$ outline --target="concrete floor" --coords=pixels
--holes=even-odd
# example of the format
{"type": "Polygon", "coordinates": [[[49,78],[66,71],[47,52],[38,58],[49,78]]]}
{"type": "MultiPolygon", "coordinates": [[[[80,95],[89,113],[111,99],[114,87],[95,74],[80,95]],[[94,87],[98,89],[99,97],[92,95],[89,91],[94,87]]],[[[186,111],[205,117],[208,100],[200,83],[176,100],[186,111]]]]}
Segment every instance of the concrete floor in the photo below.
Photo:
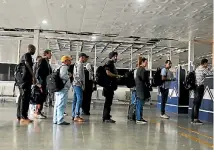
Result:
{"type": "MultiPolygon", "coordinates": [[[[45,110],[49,118],[45,120],[36,120],[34,123],[27,126],[20,126],[16,121],[15,113],[16,107],[14,103],[0,104],[0,150],[5,149],[18,150],[23,149],[36,150],[40,149],[57,150],[76,150],[80,149],[85,150],[115,150],[113,149],[122,150],[144,150],[148,149],[159,150],[163,150],[168,149],[173,150],[178,149],[180,150],[213,149],[213,125],[207,123],[201,126],[192,126],[189,122],[187,116],[178,116],[174,114],[170,114],[171,118],[170,120],[163,120],[159,118],[159,112],[156,111],[155,107],[151,107],[146,106],[144,110],[145,119],[149,121],[147,125],[137,125],[133,122],[127,121],[127,105],[113,105],[112,114],[117,123],[116,124],[102,123],[101,119],[102,109],[102,105],[97,103],[93,104],[90,118],[85,117],[87,121],[81,124],[73,123],[69,126],[58,126],[52,124],[52,110],[46,108],[45,110]]],[[[70,104],[67,108],[67,113],[71,114],[70,104]]],[[[69,115],[65,120],[71,122],[69,115]]]]}

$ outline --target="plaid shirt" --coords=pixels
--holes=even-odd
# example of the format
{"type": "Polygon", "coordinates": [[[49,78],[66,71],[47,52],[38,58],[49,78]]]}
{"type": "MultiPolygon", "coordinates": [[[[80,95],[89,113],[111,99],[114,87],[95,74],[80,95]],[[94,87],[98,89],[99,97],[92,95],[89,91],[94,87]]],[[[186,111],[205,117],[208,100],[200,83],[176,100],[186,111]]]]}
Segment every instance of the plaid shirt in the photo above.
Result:
{"type": "Polygon", "coordinates": [[[207,75],[212,75],[213,74],[209,69],[202,67],[204,66],[200,66],[195,70],[196,80],[196,85],[201,86],[199,85],[204,85],[204,81],[207,75]]]}

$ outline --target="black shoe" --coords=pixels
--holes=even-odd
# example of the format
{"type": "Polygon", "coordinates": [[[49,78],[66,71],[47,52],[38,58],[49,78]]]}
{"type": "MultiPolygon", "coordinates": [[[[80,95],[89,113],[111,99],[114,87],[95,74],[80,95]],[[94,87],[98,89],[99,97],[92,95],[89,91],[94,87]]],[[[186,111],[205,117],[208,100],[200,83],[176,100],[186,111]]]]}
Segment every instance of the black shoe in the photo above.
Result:
{"type": "Polygon", "coordinates": [[[111,119],[103,119],[103,122],[108,123],[115,123],[117,122],[111,119]]]}
{"type": "Polygon", "coordinates": [[[69,115],[65,112],[64,111],[64,116],[68,116],[69,115]]]}
{"type": "Polygon", "coordinates": [[[202,124],[204,123],[199,120],[195,120],[197,121],[192,121],[191,124],[198,125],[204,125],[202,124]]]}
{"type": "Polygon", "coordinates": [[[65,122],[63,122],[57,125],[70,125],[70,123],[63,121],[65,122]]]}
{"type": "Polygon", "coordinates": [[[46,120],[47,116],[43,114],[45,113],[41,113],[41,117],[42,115],[46,120]]]}

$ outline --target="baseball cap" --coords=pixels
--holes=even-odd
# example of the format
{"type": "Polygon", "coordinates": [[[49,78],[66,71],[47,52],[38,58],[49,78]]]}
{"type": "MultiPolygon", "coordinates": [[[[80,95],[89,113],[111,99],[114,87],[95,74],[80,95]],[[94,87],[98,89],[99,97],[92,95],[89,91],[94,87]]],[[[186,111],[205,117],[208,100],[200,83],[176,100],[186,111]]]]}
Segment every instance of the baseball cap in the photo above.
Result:
{"type": "Polygon", "coordinates": [[[61,62],[65,62],[67,60],[72,60],[72,58],[68,56],[64,56],[61,58],[61,62]]]}
{"type": "Polygon", "coordinates": [[[84,57],[88,58],[89,56],[84,53],[80,53],[79,55],[79,59],[80,57],[84,57]]]}

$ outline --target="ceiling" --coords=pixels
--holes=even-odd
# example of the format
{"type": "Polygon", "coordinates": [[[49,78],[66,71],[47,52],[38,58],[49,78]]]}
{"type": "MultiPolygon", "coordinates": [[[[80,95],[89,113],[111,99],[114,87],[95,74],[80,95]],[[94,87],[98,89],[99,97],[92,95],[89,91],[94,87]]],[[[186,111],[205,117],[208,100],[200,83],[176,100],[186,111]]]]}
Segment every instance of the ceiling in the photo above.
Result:
{"type": "MultiPolygon", "coordinates": [[[[21,50],[24,54],[28,43],[33,43],[33,29],[40,29],[40,52],[49,46],[53,50],[54,60],[59,60],[62,55],[72,55],[75,60],[76,51],[81,51],[87,53],[90,57],[90,61],[93,62],[95,57],[95,47],[96,49],[97,63],[101,64],[105,62],[108,56],[108,53],[114,50],[119,53],[119,58],[117,66],[122,68],[126,68],[130,67],[131,51],[133,55],[133,61],[135,61],[138,54],[142,54],[147,57],[148,52],[152,49],[153,55],[153,66],[154,68],[164,63],[171,51],[173,56],[178,56],[179,63],[187,63],[187,57],[188,42],[189,38],[209,40],[212,41],[213,33],[213,0],[140,0],[112,0],[15,0],[0,0],[0,53],[2,62],[14,62],[17,58],[17,53],[18,39],[23,38],[21,50]]],[[[195,43],[195,54],[196,62],[200,60],[200,55],[210,58],[212,49],[211,45],[195,43]]]]}

